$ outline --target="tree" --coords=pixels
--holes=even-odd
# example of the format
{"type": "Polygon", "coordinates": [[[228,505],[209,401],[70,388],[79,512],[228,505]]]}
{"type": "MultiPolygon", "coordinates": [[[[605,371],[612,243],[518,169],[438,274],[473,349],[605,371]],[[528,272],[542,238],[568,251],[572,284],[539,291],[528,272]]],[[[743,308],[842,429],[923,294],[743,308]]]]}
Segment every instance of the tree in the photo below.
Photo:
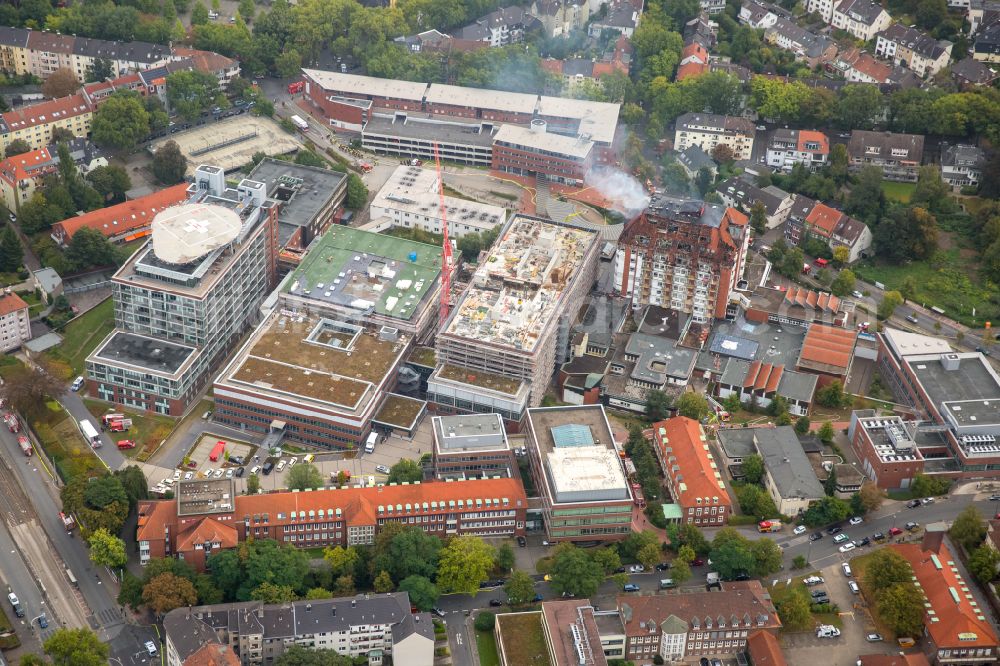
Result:
{"type": "Polygon", "coordinates": [[[838,498],[829,496],[825,496],[819,500],[813,501],[803,515],[803,522],[810,527],[816,527],[842,521],[847,518],[850,512],[850,505],[846,502],[838,498]]]}
{"type": "Polygon", "coordinates": [[[91,267],[114,266],[117,262],[117,255],[109,240],[98,230],[88,227],[81,227],[72,237],[65,253],[65,257],[71,266],[78,270],[91,267]]]}
{"type": "Polygon", "coordinates": [[[697,556],[697,554],[691,546],[686,544],[679,547],[676,558],[675,558],[674,562],[683,561],[689,564],[695,560],[697,556]]]}
{"type": "Polygon", "coordinates": [[[290,586],[284,585],[279,585],[269,582],[264,582],[251,592],[251,600],[260,601],[267,604],[277,604],[286,603],[297,600],[297,596],[294,590],[290,586]]]}
{"type": "Polygon", "coordinates": [[[304,596],[303,599],[308,600],[323,600],[332,598],[332,593],[328,590],[324,588],[310,588],[304,596]]]}
{"type": "Polygon", "coordinates": [[[674,559],[670,573],[670,576],[673,580],[675,584],[682,584],[691,578],[692,574],[690,565],[687,561],[679,559],[674,559]]]}
{"type": "Polygon", "coordinates": [[[759,201],[755,201],[751,209],[750,222],[752,229],[756,234],[760,235],[764,234],[767,228],[767,215],[765,206],[763,202],[758,200],[759,201]]]}
{"type": "Polygon", "coordinates": [[[209,16],[207,7],[199,0],[198,0],[192,9],[190,17],[190,22],[192,27],[203,25],[209,23],[209,16]]]}
{"type": "Polygon", "coordinates": [[[727,144],[719,143],[711,150],[711,156],[717,163],[722,164],[728,163],[734,161],[735,157],[734,151],[727,144]]]}
{"type": "Polygon", "coordinates": [[[274,666],[353,666],[354,661],[350,656],[342,655],[331,649],[316,649],[311,647],[307,648],[299,645],[292,645],[281,654],[274,662],[274,666]]]}
{"type": "Polygon", "coordinates": [[[895,311],[903,302],[903,298],[899,291],[888,291],[883,294],[882,301],[878,304],[877,314],[880,319],[887,320],[892,316],[895,311]]]}
{"type": "Polygon", "coordinates": [[[459,536],[452,539],[448,545],[440,551],[437,580],[439,588],[446,593],[464,593],[473,596],[478,592],[479,583],[487,579],[489,571],[494,567],[494,549],[480,538],[473,536],[459,536]]]}
{"type": "Polygon", "coordinates": [[[513,548],[510,543],[504,542],[496,550],[496,568],[507,573],[513,569],[515,562],[515,554],[513,548]]]}
{"type": "Polygon", "coordinates": [[[718,532],[713,540],[710,556],[714,568],[723,579],[731,580],[739,574],[748,573],[754,570],[755,562],[750,542],[733,528],[725,527],[718,532]]]}
{"type": "Polygon", "coordinates": [[[636,557],[637,561],[649,570],[661,560],[662,552],[659,544],[645,544],[637,553],[636,557]]]}
{"type": "Polygon", "coordinates": [[[958,514],[948,531],[951,538],[962,545],[966,551],[971,551],[982,543],[987,533],[987,525],[980,513],[974,505],[969,505],[958,514]]]}
{"type": "Polygon", "coordinates": [[[247,478],[247,489],[246,491],[248,495],[257,494],[260,489],[260,480],[258,474],[250,474],[247,478]]]}
{"type": "Polygon", "coordinates": [[[832,497],[836,495],[837,482],[836,467],[831,467],[827,477],[823,482],[823,486],[825,494],[832,497]]]}
{"type": "Polygon", "coordinates": [[[752,484],[743,484],[745,485],[733,487],[739,502],[741,510],[745,514],[755,516],[760,519],[769,518],[777,516],[778,512],[774,501],[771,497],[760,485],[752,484]]]}
{"type": "Polygon", "coordinates": [[[884,497],[882,491],[873,483],[865,481],[857,494],[862,509],[862,513],[868,513],[876,511],[881,507],[884,497]]]}
{"type": "Polygon", "coordinates": [[[873,228],[880,219],[886,206],[885,194],[882,188],[883,173],[881,168],[876,166],[866,166],[859,171],[855,182],[852,186],[845,207],[845,212],[858,218],[873,228]]]}
{"type": "Polygon", "coordinates": [[[349,173],[346,191],[345,202],[345,206],[349,209],[354,210],[358,210],[364,207],[367,202],[369,193],[367,187],[358,175],[354,173],[349,173]]]}
{"type": "Polygon", "coordinates": [[[405,482],[412,483],[418,482],[423,480],[423,469],[416,461],[408,459],[401,459],[390,468],[388,483],[401,483],[405,482]]]}
{"type": "Polygon", "coordinates": [[[742,460],[742,468],[746,481],[751,484],[759,484],[763,478],[764,468],[763,460],[761,456],[757,454],[751,454],[742,460]]]}
{"type": "Polygon", "coordinates": [[[534,581],[526,572],[519,570],[515,570],[505,584],[504,589],[510,604],[515,605],[527,604],[533,600],[535,592],[534,581]]]}
{"type": "Polygon", "coordinates": [[[197,594],[191,581],[177,576],[171,573],[163,573],[150,580],[143,588],[142,598],[146,605],[158,615],[162,616],[172,610],[185,606],[197,604],[197,594]]]}
{"type": "Polygon", "coordinates": [[[852,270],[847,269],[843,269],[834,280],[831,284],[830,289],[833,294],[842,297],[850,293],[854,290],[856,282],[856,277],[852,270]]]}
{"type": "Polygon", "coordinates": [[[660,547],[660,540],[656,533],[649,530],[645,530],[637,532],[635,531],[629,533],[627,537],[618,546],[619,553],[627,560],[638,560],[640,551],[647,546],[652,546],[658,550],[660,547]]]}
{"type": "Polygon", "coordinates": [[[86,79],[87,82],[99,82],[109,80],[114,78],[115,74],[112,62],[105,58],[95,58],[87,70],[86,79]]]}
{"type": "Polygon", "coordinates": [[[569,593],[581,598],[593,596],[604,579],[604,573],[599,565],[583,550],[570,543],[560,544],[557,550],[550,569],[551,583],[553,590],[559,594],[569,593]]]}
{"type": "Polygon", "coordinates": [[[356,548],[352,546],[345,547],[341,546],[327,547],[324,551],[323,558],[326,563],[330,565],[333,575],[338,576],[348,573],[352,573],[355,569],[360,559],[360,556],[356,548]]]}
{"type": "Polygon", "coordinates": [[[373,588],[376,593],[387,593],[393,590],[394,585],[391,577],[387,571],[380,571],[373,583],[373,588]]]}
{"type": "Polygon", "coordinates": [[[607,547],[595,549],[592,554],[594,561],[600,565],[606,575],[613,572],[621,566],[621,560],[619,554],[614,548],[607,547]]]}
{"type": "Polygon", "coordinates": [[[102,642],[94,632],[87,629],[71,629],[59,628],[43,643],[43,649],[55,666],[104,666],[108,661],[109,649],[108,644],[102,642]]]}
{"type": "Polygon", "coordinates": [[[187,120],[192,120],[196,118],[203,112],[211,109],[217,102],[221,94],[218,79],[212,74],[196,70],[181,70],[168,75],[166,80],[167,100],[169,108],[187,120]]]}
{"type": "Polygon", "coordinates": [[[815,392],[815,400],[819,405],[830,408],[839,408],[849,404],[850,398],[843,390],[843,384],[838,380],[833,380],[815,392]]]}
{"type": "Polygon", "coordinates": [[[838,265],[842,266],[848,263],[850,256],[850,251],[848,247],[843,245],[838,245],[832,249],[832,255],[834,262],[838,265]]]}
{"type": "Polygon", "coordinates": [[[376,569],[388,571],[394,580],[398,582],[412,575],[419,575],[430,579],[434,577],[438,567],[442,545],[440,538],[426,533],[417,526],[401,526],[398,532],[391,534],[389,538],[376,543],[373,561],[376,569]]]}
{"type": "Polygon", "coordinates": [[[997,574],[997,567],[1000,566],[1000,552],[984,544],[977,547],[971,552],[968,562],[968,567],[974,578],[982,584],[985,585],[994,579],[997,574]]]}
{"type": "Polygon", "coordinates": [[[753,556],[754,564],[753,574],[759,577],[763,577],[779,571],[782,567],[783,551],[771,538],[761,538],[751,543],[751,552],[753,556]]]}
{"type": "Polygon", "coordinates": [[[303,60],[299,52],[293,48],[291,48],[277,56],[274,61],[274,67],[279,76],[283,78],[289,78],[297,75],[302,68],[303,60]]]}
{"type": "Polygon", "coordinates": [[[865,585],[877,593],[897,583],[906,583],[911,580],[912,568],[904,557],[894,550],[887,548],[874,551],[864,574],[865,585]]]}
{"type": "Polygon", "coordinates": [[[496,618],[495,613],[484,611],[478,614],[474,622],[475,630],[483,632],[490,632],[494,631],[496,618]]]}
{"type": "Polygon", "coordinates": [[[673,525],[675,530],[668,529],[668,535],[672,544],[676,544],[678,548],[688,545],[697,555],[705,555],[710,551],[711,545],[702,532],[696,525],[690,524],[683,524],[679,526],[673,525]]]}
{"type": "Polygon", "coordinates": [[[123,540],[111,534],[106,529],[102,528],[91,533],[88,542],[91,550],[90,555],[91,561],[98,565],[116,569],[123,567],[127,561],[126,547],[123,540]]]}
{"type": "Polygon", "coordinates": [[[841,127],[845,129],[872,129],[876,120],[882,113],[884,102],[882,94],[877,87],[866,84],[849,84],[840,89],[835,117],[841,127]]]}
{"type": "Polygon", "coordinates": [[[646,392],[646,406],[645,411],[648,418],[653,421],[659,421],[665,419],[669,415],[670,400],[669,396],[661,390],[653,389],[646,392]]]}
{"type": "Polygon", "coordinates": [[[478,233],[467,233],[458,240],[458,248],[467,262],[473,262],[477,261],[479,254],[482,249],[482,244],[478,233]]]}
{"type": "Polygon", "coordinates": [[[42,85],[41,91],[46,97],[53,98],[60,98],[72,95],[78,91],[81,85],[72,69],[63,67],[56,70],[46,78],[42,85]]]}
{"type": "Polygon", "coordinates": [[[808,560],[807,560],[805,555],[796,555],[793,559],[792,568],[796,570],[805,568],[808,564],[808,560]]]}
{"type": "Polygon", "coordinates": [[[933,165],[925,165],[920,168],[918,175],[918,181],[910,199],[910,204],[921,206],[932,211],[940,211],[942,207],[949,198],[950,192],[950,186],[942,180],[940,170],[933,165]]]}
{"type": "Polygon", "coordinates": [[[918,637],[923,630],[924,606],[924,596],[910,581],[903,583],[896,583],[879,591],[876,603],[880,619],[888,625],[896,635],[918,637]]]}
{"type": "Polygon", "coordinates": [[[288,544],[281,544],[271,539],[261,539],[240,544],[239,548],[214,554],[208,560],[208,569],[213,580],[229,600],[248,601],[253,591],[266,581],[279,586],[289,586],[298,593],[305,590],[305,582],[309,568],[309,559],[306,553],[288,544]]]}
{"type": "Polygon", "coordinates": [[[353,596],[356,592],[353,575],[346,574],[337,578],[334,585],[333,594],[338,597],[353,596]]]}
{"type": "Polygon", "coordinates": [[[117,91],[101,104],[95,111],[91,126],[91,135],[94,142],[99,146],[126,152],[131,150],[150,133],[150,115],[146,110],[138,94],[130,91],[117,91]]]}
{"type": "Polygon", "coordinates": [[[916,474],[911,485],[911,493],[915,496],[922,497],[947,494],[951,482],[945,478],[930,477],[924,474],[916,474]]]}
{"type": "Polygon", "coordinates": [[[22,264],[23,260],[24,250],[18,237],[11,225],[6,225],[0,233],[0,271],[7,272],[16,272],[22,264]]]}
{"type": "Polygon", "coordinates": [[[5,373],[5,381],[0,386],[0,397],[12,406],[14,410],[29,418],[42,413],[45,408],[44,402],[47,396],[59,396],[65,389],[65,382],[55,375],[44,362],[32,368],[22,366],[5,373]]]}
{"type": "Polygon", "coordinates": [[[710,411],[707,401],[704,396],[693,392],[684,392],[677,400],[676,406],[678,414],[695,420],[700,421],[708,415],[710,411]]]}
{"type": "Polygon", "coordinates": [[[794,427],[795,432],[799,435],[806,435],[809,433],[811,422],[808,416],[803,415],[798,418],[795,422],[794,427]]]}
{"type": "Polygon", "coordinates": [[[419,609],[423,611],[427,611],[434,607],[440,596],[438,589],[428,578],[422,576],[414,575],[406,578],[401,581],[398,586],[398,590],[407,592],[410,598],[411,603],[419,609]]]}
{"type": "Polygon", "coordinates": [[[166,185],[173,185],[183,181],[187,167],[187,162],[175,140],[169,140],[158,148],[154,154],[152,164],[152,171],[157,180],[166,185]]]}
{"type": "Polygon", "coordinates": [[[4,154],[8,158],[26,153],[32,150],[31,145],[26,141],[22,139],[15,139],[9,143],[4,154]]]}
{"type": "Polygon", "coordinates": [[[238,7],[239,15],[246,21],[252,21],[255,14],[254,0],[240,0],[238,7]]]}
{"type": "Polygon", "coordinates": [[[777,610],[783,625],[790,630],[803,630],[811,626],[812,620],[809,601],[806,598],[804,591],[796,591],[786,596],[778,605],[777,610]]]}
{"type": "Polygon", "coordinates": [[[104,197],[105,201],[124,201],[125,194],[132,186],[130,178],[124,168],[115,165],[97,167],[90,171],[86,177],[94,189],[104,197]]]}
{"type": "Polygon", "coordinates": [[[898,206],[880,220],[873,233],[873,238],[876,254],[892,262],[900,263],[908,260],[929,258],[937,249],[939,233],[937,219],[927,209],[917,206],[902,207],[898,206]]]}
{"type": "Polygon", "coordinates": [[[324,482],[322,474],[316,466],[310,463],[302,462],[293,466],[288,472],[286,478],[287,487],[292,490],[320,489],[324,487],[324,482]]]}
{"type": "Polygon", "coordinates": [[[788,277],[794,277],[799,275],[802,271],[804,260],[804,255],[802,250],[796,247],[790,249],[784,253],[780,265],[776,266],[780,273],[788,277]]]}

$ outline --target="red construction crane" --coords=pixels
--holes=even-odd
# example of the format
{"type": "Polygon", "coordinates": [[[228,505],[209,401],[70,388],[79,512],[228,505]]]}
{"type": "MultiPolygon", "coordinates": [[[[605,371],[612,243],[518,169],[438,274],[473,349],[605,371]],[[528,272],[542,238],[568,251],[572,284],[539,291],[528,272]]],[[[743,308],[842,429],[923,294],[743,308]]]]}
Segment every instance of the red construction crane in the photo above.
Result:
{"type": "Polygon", "coordinates": [[[439,328],[443,328],[448,318],[450,300],[450,283],[452,259],[452,251],[449,238],[447,215],[447,208],[445,203],[443,185],[443,178],[440,161],[438,145],[435,141],[434,150],[435,166],[438,180],[439,192],[439,204],[443,233],[443,245],[441,274],[441,286],[439,320],[439,328]]]}

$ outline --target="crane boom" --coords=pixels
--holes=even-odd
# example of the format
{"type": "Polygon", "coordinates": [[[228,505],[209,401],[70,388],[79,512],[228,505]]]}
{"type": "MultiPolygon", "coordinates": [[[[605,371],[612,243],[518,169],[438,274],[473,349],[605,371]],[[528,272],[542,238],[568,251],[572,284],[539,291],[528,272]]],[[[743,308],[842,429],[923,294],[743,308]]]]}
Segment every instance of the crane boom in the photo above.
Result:
{"type": "Polygon", "coordinates": [[[439,199],[439,210],[442,222],[443,239],[439,320],[439,328],[443,328],[448,318],[450,302],[450,283],[452,259],[452,251],[449,236],[447,213],[447,207],[445,202],[443,186],[443,177],[441,167],[438,144],[434,142],[434,151],[435,167],[438,181],[439,199]]]}

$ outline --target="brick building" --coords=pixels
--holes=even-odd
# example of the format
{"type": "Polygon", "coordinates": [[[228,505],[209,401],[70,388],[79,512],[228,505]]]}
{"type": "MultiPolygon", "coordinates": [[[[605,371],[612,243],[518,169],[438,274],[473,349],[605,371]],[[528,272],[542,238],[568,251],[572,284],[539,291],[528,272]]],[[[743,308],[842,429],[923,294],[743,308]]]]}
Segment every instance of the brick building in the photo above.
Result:
{"type": "Polygon", "coordinates": [[[675,504],[680,508],[683,522],[701,527],[720,527],[726,525],[732,512],[732,504],[721,474],[721,467],[716,461],[710,449],[703,429],[698,421],[681,416],[652,424],[653,447],[675,504]]]}

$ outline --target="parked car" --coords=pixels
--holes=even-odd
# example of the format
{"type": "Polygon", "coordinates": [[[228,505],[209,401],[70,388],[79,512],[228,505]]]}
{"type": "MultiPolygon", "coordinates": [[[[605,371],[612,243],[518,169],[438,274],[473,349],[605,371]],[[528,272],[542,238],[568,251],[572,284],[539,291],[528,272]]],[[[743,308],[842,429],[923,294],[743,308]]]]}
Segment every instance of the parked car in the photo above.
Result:
{"type": "Polygon", "coordinates": [[[816,598],[829,596],[825,590],[815,590],[813,591],[812,591],[810,596],[815,599],[816,598]]]}
{"type": "Polygon", "coordinates": [[[219,468],[219,469],[215,471],[214,476],[216,478],[222,478],[225,472],[226,471],[221,468],[219,468]]]}
{"type": "Polygon", "coordinates": [[[835,626],[829,625],[820,625],[817,629],[816,637],[821,638],[835,638],[840,636],[841,632],[835,626]]]}
{"type": "Polygon", "coordinates": [[[876,532],[871,538],[875,541],[882,541],[885,539],[885,535],[881,532],[876,532]]]}
{"type": "Polygon", "coordinates": [[[665,571],[670,569],[671,567],[670,563],[667,562],[663,562],[658,564],[655,566],[656,571],[665,571]]]}
{"type": "Polygon", "coordinates": [[[192,479],[194,475],[194,473],[190,471],[184,473],[183,479],[187,481],[192,479]]]}
{"type": "Polygon", "coordinates": [[[853,579],[847,582],[849,588],[853,594],[860,594],[860,589],[858,585],[853,579]]]}
{"type": "Polygon", "coordinates": [[[845,533],[841,533],[834,537],[833,542],[839,544],[849,540],[849,536],[845,533]]]}
{"type": "Polygon", "coordinates": [[[849,577],[853,577],[853,572],[848,562],[843,562],[841,566],[845,576],[849,577]]]}
{"type": "Polygon", "coordinates": [[[225,474],[226,478],[233,478],[235,472],[235,468],[230,468],[225,471],[225,474]]]}
{"type": "Polygon", "coordinates": [[[376,465],[375,470],[379,473],[384,474],[388,474],[390,473],[390,469],[388,466],[382,465],[376,465]]]}
{"type": "Polygon", "coordinates": [[[859,299],[863,298],[863,294],[859,291],[855,290],[852,292],[852,296],[859,299]]]}
{"type": "Polygon", "coordinates": [[[989,501],[1000,501],[1000,494],[994,494],[989,497],[989,501]]]}
{"type": "Polygon", "coordinates": [[[912,532],[918,530],[919,528],[919,523],[911,521],[905,524],[905,529],[912,532]]]}
{"type": "Polygon", "coordinates": [[[838,525],[835,525],[830,527],[826,530],[827,534],[832,535],[838,534],[838,533],[842,532],[842,527],[838,525]]]}
{"type": "Polygon", "coordinates": [[[699,567],[704,565],[705,563],[703,559],[699,557],[697,558],[696,558],[691,562],[691,566],[699,567]]]}
{"type": "Polygon", "coordinates": [[[865,638],[869,642],[880,642],[884,640],[881,634],[875,633],[868,633],[865,638]]]}
{"type": "Polygon", "coordinates": [[[491,599],[489,602],[489,606],[494,607],[499,607],[503,605],[503,602],[499,599],[491,599]]]}
{"type": "Polygon", "coordinates": [[[626,592],[637,592],[641,589],[638,584],[628,583],[623,586],[623,590],[626,592]]]}
{"type": "Polygon", "coordinates": [[[824,537],[822,532],[813,532],[809,537],[809,541],[813,542],[816,541],[820,540],[824,537]]]}
{"type": "Polygon", "coordinates": [[[893,527],[889,529],[888,533],[889,537],[893,537],[902,534],[903,530],[897,527],[893,527]]]}
{"type": "Polygon", "coordinates": [[[839,547],[839,550],[842,554],[850,551],[856,548],[855,543],[846,543],[839,547]]]}
{"type": "Polygon", "coordinates": [[[920,506],[921,506],[921,502],[919,499],[915,499],[907,502],[906,505],[909,508],[916,508],[920,506]]]}
{"type": "Polygon", "coordinates": [[[824,578],[820,576],[810,576],[802,580],[806,586],[810,586],[820,584],[824,582],[824,578]]]}
{"type": "Polygon", "coordinates": [[[803,525],[798,525],[800,526],[796,526],[793,530],[793,534],[797,535],[801,535],[807,531],[807,528],[803,525]]]}
{"type": "Polygon", "coordinates": [[[869,537],[865,537],[860,540],[861,541],[856,541],[855,544],[858,547],[863,547],[867,546],[871,544],[871,540],[869,537]]]}
{"type": "Polygon", "coordinates": [[[238,479],[244,476],[246,469],[245,467],[240,467],[236,469],[235,475],[238,479]]]}
{"type": "Polygon", "coordinates": [[[40,629],[46,629],[49,625],[46,615],[43,613],[37,617],[40,629]]]}
{"type": "Polygon", "coordinates": [[[526,538],[523,536],[517,536],[517,542],[519,547],[526,547],[527,543],[526,538]]]}
{"type": "Polygon", "coordinates": [[[269,475],[272,471],[274,469],[274,465],[272,461],[268,461],[264,463],[264,464],[261,470],[264,475],[269,475]]]}
{"type": "Polygon", "coordinates": [[[641,573],[645,571],[644,566],[640,564],[631,565],[628,569],[629,573],[641,573]]]}
{"type": "Polygon", "coordinates": [[[435,608],[432,608],[431,613],[435,615],[442,618],[446,616],[443,610],[437,607],[433,607],[435,608]]]}
{"type": "Polygon", "coordinates": [[[863,522],[863,518],[859,516],[855,516],[851,518],[850,517],[849,524],[852,526],[858,525],[862,523],[863,522]]]}
{"type": "Polygon", "coordinates": [[[921,503],[925,505],[930,504],[934,502],[934,498],[932,497],[921,498],[921,503]]]}

